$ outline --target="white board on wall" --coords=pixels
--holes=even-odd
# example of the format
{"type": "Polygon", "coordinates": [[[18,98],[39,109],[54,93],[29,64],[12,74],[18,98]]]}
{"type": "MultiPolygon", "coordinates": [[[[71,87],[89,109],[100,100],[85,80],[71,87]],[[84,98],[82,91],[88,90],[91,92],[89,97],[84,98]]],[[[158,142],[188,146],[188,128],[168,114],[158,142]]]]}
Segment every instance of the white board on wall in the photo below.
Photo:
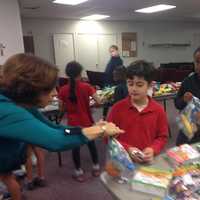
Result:
{"type": "Polygon", "coordinates": [[[78,33],[77,36],[77,60],[84,66],[85,70],[98,71],[104,71],[107,63],[110,59],[110,55],[108,51],[110,46],[117,43],[117,38],[116,34],[100,34],[82,33],[78,33]]]}
{"type": "Polygon", "coordinates": [[[60,72],[60,76],[64,77],[65,75],[65,67],[67,63],[73,60],[75,60],[75,54],[74,39],[74,35],[71,33],[67,33],[65,34],[55,34],[53,35],[54,53],[55,59],[55,63],[59,68],[60,72]]]}

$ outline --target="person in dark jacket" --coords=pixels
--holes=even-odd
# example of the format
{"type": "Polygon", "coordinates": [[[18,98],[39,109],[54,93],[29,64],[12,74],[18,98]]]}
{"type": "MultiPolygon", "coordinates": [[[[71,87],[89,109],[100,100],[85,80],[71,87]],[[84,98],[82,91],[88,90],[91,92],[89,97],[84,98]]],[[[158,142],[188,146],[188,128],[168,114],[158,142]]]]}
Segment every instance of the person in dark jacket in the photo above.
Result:
{"type": "MultiPolygon", "coordinates": [[[[180,111],[184,109],[187,104],[192,98],[192,96],[194,96],[198,98],[200,98],[200,47],[196,49],[193,55],[195,68],[193,73],[189,74],[189,76],[184,79],[179,90],[175,99],[175,107],[180,111]]],[[[200,141],[200,131],[197,132],[194,137],[190,140],[184,135],[182,131],[180,131],[177,138],[176,143],[176,145],[180,145],[185,143],[189,143],[189,144],[193,143],[198,142],[200,141]]]]}
{"type": "Polygon", "coordinates": [[[0,181],[3,181],[11,194],[12,200],[21,200],[21,194],[20,187],[12,173],[12,171],[19,168],[21,164],[25,162],[26,156],[27,144],[35,145],[51,151],[57,151],[68,150],[87,143],[90,140],[92,140],[102,135],[114,135],[118,133],[123,132],[113,124],[105,122],[101,123],[85,128],[64,126],[51,123],[45,119],[38,109],[47,106],[52,101],[52,97],[56,95],[56,91],[55,89],[58,76],[58,71],[57,67],[35,56],[26,54],[16,54],[8,59],[3,66],[3,77],[0,82],[0,165],[0,181]]]}
{"type": "Polygon", "coordinates": [[[109,51],[111,55],[111,57],[106,67],[105,72],[106,76],[105,85],[112,85],[114,84],[113,77],[113,72],[117,66],[119,66],[123,65],[123,61],[120,57],[119,55],[118,46],[114,45],[112,45],[111,47],[110,45],[109,51]]]}
{"type": "Polygon", "coordinates": [[[115,103],[127,97],[128,95],[128,90],[126,80],[126,68],[123,66],[117,66],[114,71],[113,74],[113,78],[116,84],[116,87],[114,92],[113,103],[115,103]]]}

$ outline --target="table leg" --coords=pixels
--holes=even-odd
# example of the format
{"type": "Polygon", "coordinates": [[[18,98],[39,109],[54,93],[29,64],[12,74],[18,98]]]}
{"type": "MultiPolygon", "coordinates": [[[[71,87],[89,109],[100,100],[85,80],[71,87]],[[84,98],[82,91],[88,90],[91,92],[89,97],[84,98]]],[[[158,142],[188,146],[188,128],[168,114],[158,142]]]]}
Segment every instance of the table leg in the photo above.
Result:
{"type": "MultiPolygon", "coordinates": [[[[164,109],[167,114],[167,103],[165,99],[164,100],[163,99],[164,109]]],[[[169,123],[168,123],[169,137],[171,138],[172,137],[171,130],[169,123]]]]}

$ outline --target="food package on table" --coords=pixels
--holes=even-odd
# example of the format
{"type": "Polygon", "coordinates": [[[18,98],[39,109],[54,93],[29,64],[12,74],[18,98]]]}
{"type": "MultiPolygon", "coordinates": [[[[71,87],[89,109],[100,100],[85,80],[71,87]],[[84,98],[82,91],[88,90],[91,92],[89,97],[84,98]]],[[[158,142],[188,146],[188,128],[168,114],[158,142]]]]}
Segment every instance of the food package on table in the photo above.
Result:
{"type": "Polygon", "coordinates": [[[183,110],[177,118],[177,122],[180,130],[182,130],[184,134],[189,138],[187,139],[192,139],[195,134],[198,130],[199,124],[200,126],[200,122],[197,118],[197,113],[200,112],[200,99],[193,97],[191,101],[188,104],[183,110]]]}
{"type": "Polygon", "coordinates": [[[160,168],[146,167],[140,167],[135,173],[131,182],[133,183],[131,185],[133,190],[141,192],[150,194],[156,196],[164,198],[165,197],[167,193],[168,187],[172,178],[172,171],[168,170],[158,169],[160,168]]]}
{"type": "Polygon", "coordinates": [[[165,83],[161,84],[158,82],[154,82],[153,85],[153,94],[154,96],[158,96],[172,93],[177,92],[177,88],[174,86],[177,84],[173,83],[165,83]]]}
{"type": "Polygon", "coordinates": [[[168,161],[174,166],[178,166],[184,164],[193,162],[200,159],[200,153],[194,148],[190,145],[188,144],[185,144],[178,146],[168,149],[166,153],[168,161]]]}
{"type": "Polygon", "coordinates": [[[98,90],[98,95],[106,102],[112,101],[113,99],[114,92],[115,90],[115,86],[111,87],[105,87],[103,90],[99,91],[98,90]]]}
{"type": "Polygon", "coordinates": [[[135,166],[130,157],[128,153],[124,148],[116,139],[112,138],[110,138],[108,144],[108,151],[110,160],[107,163],[105,169],[110,176],[116,177],[121,176],[121,175],[124,171],[128,171],[130,172],[134,171],[135,167],[135,166]]]}
{"type": "Polygon", "coordinates": [[[187,165],[183,165],[177,168],[176,169],[173,174],[173,178],[170,185],[169,190],[169,196],[177,200],[199,200],[200,198],[200,163],[198,162],[194,163],[192,163],[187,165]]]}

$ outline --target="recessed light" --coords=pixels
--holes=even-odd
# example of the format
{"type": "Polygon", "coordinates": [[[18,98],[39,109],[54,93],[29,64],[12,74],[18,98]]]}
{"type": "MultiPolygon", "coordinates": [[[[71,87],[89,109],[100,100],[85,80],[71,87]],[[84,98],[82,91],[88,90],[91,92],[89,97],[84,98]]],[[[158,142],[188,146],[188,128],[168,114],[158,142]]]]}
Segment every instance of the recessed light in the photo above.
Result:
{"type": "Polygon", "coordinates": [[[77,5],[85,2],[89,0],[54,0],[53,3],[61,4],[68,5],[77,5]]]}
{"type": "Polygon", "coordinates": [[[135,10],[135,12],[146,13],[151,13],[158,12],[171,9],[176,8],[176,6],[164,4],[158,4],[160,5],[151,6],[153,7],[148,7],[141,9],[135,10]]]}
{"type": "Polygon", "coordinates": [[[89,16],[83,17],[80,19],[85,20],[99,20],[104,19],[109,17],[111,16],[106,15],[94,14],[89,16]]]}

